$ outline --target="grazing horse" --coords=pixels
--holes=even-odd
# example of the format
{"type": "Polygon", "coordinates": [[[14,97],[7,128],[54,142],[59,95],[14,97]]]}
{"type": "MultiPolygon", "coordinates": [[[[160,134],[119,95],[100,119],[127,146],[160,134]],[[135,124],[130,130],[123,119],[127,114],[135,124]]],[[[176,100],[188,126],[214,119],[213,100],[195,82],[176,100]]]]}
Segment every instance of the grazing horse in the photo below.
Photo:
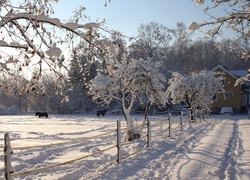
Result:
{"type": "Polygon", "coordinates": [[[105,116],[105,114],[107,111],[107,109],[103,109],[105,110],[98,110],[96,113],[97,116],[101,116],[99,115],[105,116]]]}
{"type": "Polygon", "coordinates": [[[48,113],[46,112],[36,112],[35,116],[38,116],[40,119],[40,117],[44,117],[48,118],[48,113]]]}

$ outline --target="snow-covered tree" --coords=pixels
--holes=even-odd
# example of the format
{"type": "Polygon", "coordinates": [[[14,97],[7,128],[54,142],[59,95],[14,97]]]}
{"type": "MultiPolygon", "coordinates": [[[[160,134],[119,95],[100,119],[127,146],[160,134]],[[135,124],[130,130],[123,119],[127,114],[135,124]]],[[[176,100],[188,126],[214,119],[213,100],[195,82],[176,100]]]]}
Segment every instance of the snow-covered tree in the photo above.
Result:
{"type": "Polygon", "coordinates": [[[222,93],[224,92],[222,80],[222,76],[221,76],[217,73],[208,72],[204,70],[203,71],[197,72],[193,72],[189,75],[182,75],[178,72],[174,72],[172,73],[172,77],[169,81],[169,86],[167,90],[167,95],[171,100],[173,104],[178,104],[182,102],[184,102],[192,111],[196,108],[210,108],[213,102],[213,96],[217,93],[222,93]]]}
{"type": "Polygon", "coordinates": [[[146,59],[129,59],[123,56],[122,61],[117,61],[109,65],[107,75],[103,74],[98,74],[94,79],[90,81],[89,88],[89,93],[98,104],[107,105],[113,101],[119,101],[121,104],[121,108],[125,118],[127,125],[129,129],[128,132],[130,140],[134,139],[133,135],[135,134],[133,127],[134,126],[133,121],[130,115],[131,110],[137,98],[139,98],[141,94],[145,94],[148,98],[148,101],[152,104],[165,105],[166,99],[164,95],[164,86],[165,78],[158,70],[161,64],[157,62],[153,63],[150,58],[146,59]]]}

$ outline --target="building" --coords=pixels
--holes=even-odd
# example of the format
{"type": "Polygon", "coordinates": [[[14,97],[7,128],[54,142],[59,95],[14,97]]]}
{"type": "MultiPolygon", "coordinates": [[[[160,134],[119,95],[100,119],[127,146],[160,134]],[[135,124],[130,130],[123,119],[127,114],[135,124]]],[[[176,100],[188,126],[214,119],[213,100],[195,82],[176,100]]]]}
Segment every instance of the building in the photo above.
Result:
{"type": "Polygon", "coordinates": [[[211,71],[214,72],[221,72],[222,74],[225,78],[223,81],[225,93],[223,93],[225,94],[219,93],[215,96],[215,101],[213,105],[213,112],[219,114],[223,106],[224,107],[230,107],[233,109],[233,113],[247,113],[248,111],[249,102],[250,82],[246,82],[241,85],[235,86],[234,85],[237,78],[245,76],[248,74],[248,70],[229,70],[225,67],[224,67],[220,65],[218,66],[211,71]]]}

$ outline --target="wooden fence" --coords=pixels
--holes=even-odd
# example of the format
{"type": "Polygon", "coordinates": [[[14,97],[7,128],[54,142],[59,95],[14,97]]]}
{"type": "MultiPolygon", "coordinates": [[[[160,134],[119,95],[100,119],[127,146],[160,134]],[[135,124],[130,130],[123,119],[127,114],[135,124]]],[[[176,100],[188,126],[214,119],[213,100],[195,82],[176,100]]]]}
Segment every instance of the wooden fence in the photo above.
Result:
{"type": "MultiPolygon", "coordinates": [[[[11,147],[10,138],[9,133],[5,133],[4,138],[4,173],[5,179],[10,180],[14,177],[17,177],[22,175],[26,175],[37,172],[42,172],[52,168],[66,165],[70,163],[73,163],[104,152],[116,148],[117,150],[117,159],[106,166],[99,171],[104,169],[108,166],[112,165],[116,163],[121,164],[123,160],[139,152],[148,147],[151,147],[152,141],[152,137],[154,137],[152,134],[152,128],[154,128],[154,132],[158,131],[162,132],[163,130],[164,132],[163,125],[167,125],[168,135],[170,138],[175,131],[182,131],[186,125],[191,126],[191,115],[184,117],[182,111],[180,116],[174,116],[173,118],[169,112],[168,117],[160,121],[151,123],[148,118],[146,123],[142,125],[134,127],[133,128],[137,129],[141,128],[142,129],[144,128],[146,132],[146,135],[140,137],[140,140],[146,139],[144,147],[136,150],[126,155],[122,154],[122,148],[127,145],[135,142],[133,141],[129,142],[129,141],[122,142],[122,134],[129,130],[126,128],[121,128],[121,121],[117,119],[117,128],[114,130],[98,135],[94,136],[75,139],[68,141],[50,144],[44,145],[40,145],[20,147],[11,147]],[[13,151],[18,151],[38,148],[50,146],[63,145],[80,142],[87,139],[91,139],[111,134],[116,132],[116,137],[117,139],[116,144],[113,145],[100,150],[97,152],[74,159],[45,167],[18,172],[14,172],[14,169],[11,164],[11,156],[13,153],[13,151]],[[174,123],[175,127],[172,127],[174,123]]],[[[197,122],[197,114],[195,114],[196,119],[195,122],[197,122]]],[[[205,115],[199,120],[205,119],[205,115]]]]}

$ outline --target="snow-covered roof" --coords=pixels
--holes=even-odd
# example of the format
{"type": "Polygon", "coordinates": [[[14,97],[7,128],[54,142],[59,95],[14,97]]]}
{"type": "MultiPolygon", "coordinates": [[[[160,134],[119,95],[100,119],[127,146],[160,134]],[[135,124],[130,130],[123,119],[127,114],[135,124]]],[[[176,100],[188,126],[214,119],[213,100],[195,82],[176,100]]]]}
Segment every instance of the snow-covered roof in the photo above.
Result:
{"type": "Polygon", "coordinates": [[[219,65],[212,70],[212,71],[216,71],[216,70],[220,69],[224,72],[228,74],[234,78],[236,79],[240,77],[246,76],[248,73],[248,71],[246,70],[228,70],[223,67],[224,66],[219,65]]]}
{"type": "Polygon", "coordinates": [[[230,73],[237,77],[242,77],[247,75],[248,74],[247,70],[229,70],[230,73]]]}
{"type": "Polygon", "coordinates": [[[223,65],[219,65],[213,69],[212,72],[217,71],[215,70],[221,69],[221,70],[229,75],[235,79],[237,79],[237,77],[229,71],[222,66],[223,65]]]}

